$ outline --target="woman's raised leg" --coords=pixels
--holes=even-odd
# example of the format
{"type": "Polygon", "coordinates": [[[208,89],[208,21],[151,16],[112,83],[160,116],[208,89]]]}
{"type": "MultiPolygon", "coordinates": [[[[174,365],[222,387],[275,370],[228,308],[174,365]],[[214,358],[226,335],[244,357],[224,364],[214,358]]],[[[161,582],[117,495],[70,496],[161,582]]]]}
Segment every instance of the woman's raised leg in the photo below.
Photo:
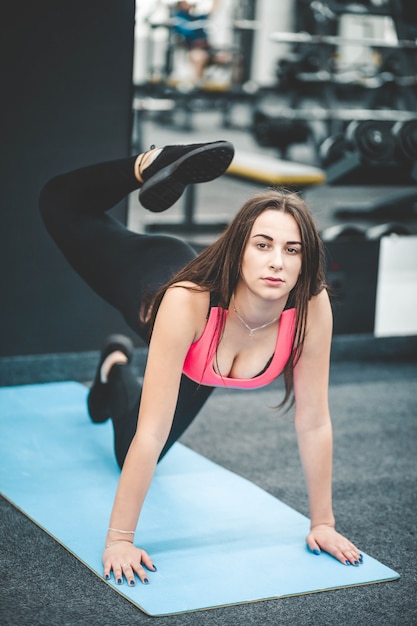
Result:
{"type": "Polygon", "coordinates": [[[86,167],[55,177],[43,188],[40,198],[41,213],[48,231],[73,268],[97,294],[121,312],[127,323],[142,339],[147,340],[147,330],[139,319],[140,306],[145,293],[149,296],[196,255],[193,249],[185,242],[173,237],[141,234],[133,232],[105,212],[141,185],[134,175],[134,166],[136,159],[130,158],[86,167]]]}
{"type": "MultiPolygon", "coordinates": [[[[131,328],[146,341],[148,337],[147,327],[140,321],[139,313],[144,295],[150,296],[196,255],[187,243],[172,237],[145,235],[132,232],[110,216],[106,212],[135,189],[140,188],[139,198],[145,207],[153,211],[164,210],[178,199],[187,184],[211,180],[225,171],[233,156],[233,147],[227,142],[215,142],[210,144],[194,144],[190,146],[172,146],[159,151],[152,162],[148,155],[108,162],[82,168],[56,177],[47,183],[41,192],[40,207],[47,230],[71,265],[96,293],[120,311],[131,328]]],[[[89,411],[94,422],[111,417],[114,425],[116,456],[121,467],[135,431],[140,400],[140,385],[129,364],[118,364],[112,368],[105,384],[100,379],[100,368],[103,358],[103,352],[96,378],[89,395],[89,411]]],[[[183,376],[173,424],[161,458],[189,425],[211,392],[211,388],[199,386],[183,376]]]]}
{"type": "Polygon", "coordinates": [[[152,150],[139,156],[96,164],[57,176],[47,183],[40,193],[40,208],[47,230],[72,266],[96,293],[120,311],[131,328],[147,341],[147,329],[139,320],[140,305],[145,294],[149,297],[196,255],[187,243],[174,237],[140,234],[133,232],[105,213],[133,191],[140,188],[139,197],[142,204],[151,211],[165,210],[179,198],[187,184],[207,181],[220,176],[225,170],[233,157],[233,146],[226,141],[180,146],[168,146],[160,150],[152,150]]]}

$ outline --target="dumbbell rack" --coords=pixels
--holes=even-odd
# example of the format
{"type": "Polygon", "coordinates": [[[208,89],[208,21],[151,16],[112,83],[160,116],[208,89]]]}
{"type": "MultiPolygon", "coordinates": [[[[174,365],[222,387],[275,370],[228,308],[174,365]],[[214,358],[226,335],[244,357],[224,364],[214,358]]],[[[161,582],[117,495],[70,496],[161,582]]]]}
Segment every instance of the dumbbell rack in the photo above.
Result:
{"type": "MultiPolygon", "coordinates": [[[[324,2],[320,15],[320,20],[313,19],[314,25],[301,22],[298,30],[308,27],[314,32],[275,32],[270,34],[270,40],[278,44],[293,44],[302,62],[289,60],[290,74],[290,107],[294,112],[282,110],[282,117],[293,120],[320,121],[325,123],[327,137],[343,132],[347,122],[354,120],[377,120],[390,117],[394,121],[402,119],[405,113],[417,120],[417,78],[415,69],[410,61],[410,56],[417,52],[417,41],[405,29],[398,12],[391,12],[388,7],[361,9],[331,5],[324,2]],[[342,48],[347,49],[369,48],[381,56],[380,70],[368,76],[361,66],[350,66],[343,71],[339,70],[333,54],[342,48]],[[381,32],[382,22],[378,22],[378,30],[374,31],[376,36],[365,36],[373,30],[366,30],[366,26],[362,27],[364,36],[358,36],[358,29],[353,27],[351,33],[343,32],[340,19],[347,14],[355,14],[359,21],[363,15],[362,22],[368,18],[378,20],[377,14],[388,20],[381,32]],[[367,107],[350,111],[336,100],[336,94],[346,88],[365,90],[367,107]],[[311,87],[321,92],[323,108],[311,106],[309,110],[298,109],[299,99],[311,87]],[[387,55],[398,57],[398,64],[386,64],[387,55]],[[306,57],[306,66],[302,61],[303,51],[312,53],[306,57]],[[336,23],[342,34],[335,35],[334,30],[336,23]],[[309,60],[311,55],[318,58],[312,65],[309,60]],[[389,103],[385,102],[388,93],[389,103]],[[327,13],[322,11],[327,8],[327,13]]],[[[311,12],[315,15],[315,9],[311,8],[311,12]]]]}

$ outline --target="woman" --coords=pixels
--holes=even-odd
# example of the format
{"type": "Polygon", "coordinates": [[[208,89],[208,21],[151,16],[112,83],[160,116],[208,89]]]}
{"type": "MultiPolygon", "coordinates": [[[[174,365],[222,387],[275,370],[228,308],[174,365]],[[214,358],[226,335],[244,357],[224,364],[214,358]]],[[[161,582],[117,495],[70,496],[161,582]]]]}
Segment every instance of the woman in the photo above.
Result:
{"type": "Polygon", "coordinates": [[[216,9],[216,3],[207,11],[200,11],[197,3],[184,0],[180,0],[176,5],[172,19],[173,23],[173,29],[188,52],[189,57],[193,70],[193,81],[197,86],[202,80],[206,69],[210,63],[211,59],[216,56],[209,43],[207,28],[210,13],[216,9]]]}
{"type": "Polygon", "coordinates": [[[314,223],[302,200],[295,194],[270,189],[253,197],[245,204],[222,236],[198,256],[185,242],[172,237],[132,233],[104,213],[137,187],[140,202],[151,211],[165,210],[178,199],[187,184],[212,180],[224,172],[233,157],[233,146],[226,141],[153,149],[136,157],[89,166],[51,179],[41,192],[40,205],[46,227],[72,266],[98,294],[118,309],[135,332],[150,344],[142,392],[129,366],[132,344],[124,337],[112,336],[103,350],[88,402],[90,416],[96,423],[111,417],[114,427],[116,455],[122,471],[111,516],[103,557],[104,577],[135,585],[135,573],[144,584],[149,583],[148,572],[156,569],[149,554],[133,545],[135,527],[157,463],[185,430],[216,386],[253,388],[265,385],[284,372],[286,388],[285,402],[295,395],[295,427],[309,494],[311,529],[306,541],[312,552],[326,551],[345,564],[359,565],[363,560],[357,548],[336,531],[331,499],[332,434],[328,403],[328,380],[332,317],[322,269],[322,247],[314,223]]]}

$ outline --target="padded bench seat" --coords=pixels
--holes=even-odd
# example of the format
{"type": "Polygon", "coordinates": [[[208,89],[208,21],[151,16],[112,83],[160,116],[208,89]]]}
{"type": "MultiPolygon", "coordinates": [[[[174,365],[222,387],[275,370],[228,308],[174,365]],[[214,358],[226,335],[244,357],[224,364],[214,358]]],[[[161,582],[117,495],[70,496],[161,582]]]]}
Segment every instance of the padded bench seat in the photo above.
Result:
{"type": "Polygon", "coordinates": [[[324,171],[317,167],[280,159],[275,157],[254,152],[237,150],[226,174],[266,184],[266,185],[297,186],[319,185],[324,184],[326,177],[324,171]]]}

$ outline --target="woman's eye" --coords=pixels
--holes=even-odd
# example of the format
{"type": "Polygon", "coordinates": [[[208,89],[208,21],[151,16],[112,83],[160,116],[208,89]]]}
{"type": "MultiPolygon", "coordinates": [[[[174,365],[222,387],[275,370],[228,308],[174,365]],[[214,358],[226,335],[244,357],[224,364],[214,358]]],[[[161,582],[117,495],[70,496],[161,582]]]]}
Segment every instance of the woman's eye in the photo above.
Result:
{"type": "Polygon", "coordinates": [[[268,244],[264,242],[260,242],[257,244],[260,249],[264,249],[268,247],[268,244]]]}

